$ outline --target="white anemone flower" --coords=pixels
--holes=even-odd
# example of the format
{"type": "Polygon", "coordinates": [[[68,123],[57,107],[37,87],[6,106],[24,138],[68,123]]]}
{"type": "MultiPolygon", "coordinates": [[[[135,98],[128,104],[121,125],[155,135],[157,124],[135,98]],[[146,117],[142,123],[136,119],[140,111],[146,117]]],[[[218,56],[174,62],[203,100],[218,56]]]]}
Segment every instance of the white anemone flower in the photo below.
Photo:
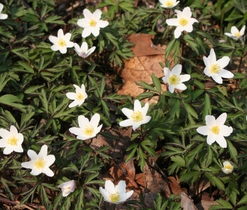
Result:
{"type": "Polygon", "coordinates": [[[177,14],[177,18],[175,18],[167,19],[166,22],[169,26],[176,26],[176,28],[174,32],[175,38],[179,38],[182,32],[184,31],[188,32],[192,32],[193,28],[193,24],[196,22],[198,22],[195,18],[191,18],[192,14],[190,7],[186,7],[182,10],[184,11],[176,10],[175,11],[177,14]]]}
{"type": "Polygon", "coordinates": [[[83,58],[85,58],[89,56],[89,55],[95,51],[96,47],[94,45],[92,48],[88,49],[88,44],[85,42],[83,42],[81,46],[81,48],[76,42],[74,45],[75,50],[78,55],[83,58]]]}
{"type": "Polygon", "coordinates": [[[182,65],[178,64],[176,66],[175,65],[171,71],[170,70],[170,69],[166,67],[163,69],[164,71],[165,76],[163,77],[162,78],[163,82],[168,84],[168,88],[171,93],[173,93],[175,88],[180,90],[184,90],[187,89],[186,85],[183,84],[183,82],[189,81],[191,76],[188,74],[181,75],[182,67],[182,65]]]}
{"type": "Polygon", "coordinates": [[[166,8],[172,8],[176,6],[180,1],[174,0],[159,0],[160,4],[161,2],[161,7],[166,8]]]}
{"type": "Polygon", "coordinates": [[[226,113],[222,113],[216,120],[215,117],[211,115],[206,115],[205,122],[206,120],[206,126],[202,126],[198,128],[197,127],[197,132],[203,135],[206,135],[207,137],[207,142],[210,146],[211,145],[216,141],[222,148],[226,148],[227,147],[227,143],[225,138],[223,137],[227,137],[233,132],[233,128],[230,126],[228,126],[224,125],[225,121],[226,121],[227,115],[226,113]]]}
{"type": "Polygon", "coordinates": [[[23,151],[22,144],[24,139],[23,135],[20,133],[18,133],[18,131],[15,126],[11,125],[9,131],[5,129],[1,128],[0,131],[0,137],[1,135],[2,139],[0,139],[0,148],[6,148],[3,150],[3,154],[7,155],[14,151],[20,153],[24,152],[23,151]]]}
{"type": "Polygon", "coordinates": [[[91,13],[88,9],[84,9],[83,11],[84,17],[83,19],[79,19],[77,22],[77,23],[80,27],[84,28],[82,33],[82,37],[85,38],[87,37],[92,33],[96,38],[99,34],[100,28],[105,28],[109,23],[108,21],[100,20],[102,13],[102,11],[98,9],[95,10],[94,13],[91,13]]]}
{"type": "Polygon", "coordinates": [[[0,3],[0,19],[7,19],[8,17],[8,15],[7,14],[3,14],[2,12],[3,8],[3,4],[0,3]]]}
{"type": "Polygon", "coordinates": [[[52,35],[49,36],[49,40],[54,44],[51,47],[51,49],[54,51],[58,51],[59,49],[60,53],[65,54],[67,52],[67,48],[70,48],[74,46],[74,43],[70,41],[71,35],[71,33],[66,33],[64,36],[64,33],[62,29],[59,29],[57,33],[57,37],[52,35]]]}
{"type": "Polygon", "coordinates": [[[75,87],[75,92],[70,92],[66,93],[67,98],[72,99],[70,100],[74,100],[73,102],[69,104],[69,108],[76,107],[74,106],[79,106],[83,104],[85,100],[88,96],[85,91],[85,87],[83,83],[80,88],[79,86],[78,86],[74,84],[73,86],[75,87]]]}
{"type": "Polygon", "coordinates": [[[236,27],[237,26],[232,26],[231,29],[231,33],[226,32],[225,35],[228,36],[233,39],[236,40],[240,39],[243,35],[244,35],[246,26],[245,25],[241,28],[240,32],[236,27]]]}
{"type": "Polygon", "coordinates": [[[76,135],[77,135],[77,139],[84,140],[95,137],[100,131],[102,127],[102,123],[99,127],[98,125],[100,120],[100,115],[97,113],[96,113],[92,116],[91,121],[87,120],[89,119],[87,118],[82,115],[78,116],[78,121],[79,127],[73,127],[69,129],[70,132],[76,135]]]}
{"type": "Polygon", "coordinates": [[[222,78],[233,78],[234,76],[234,74],[229,71],[225,69],[224,69],[228,64],[230,60],[231,59],[227,56],[223,56],[221,59],[217,60],[216,61],[216,56],[215,52],[213,48],[211,48],[210,53],[208,57],[203,56],[203,60],[205,65],[204,72],[207,76],[212,77],[212,79],[216,82],[220,84],[222,84],[223,81],[222,78]]]}
{"type": "Polygon", "coordinates": [[[229,174],[232,173],[232,172],[234,168],[234,167],[229,161],[225,161],[223,162],[223,166],[222,170],[225,174],[229,174]]]}
{"type": "Polygon", "coordinates": [[[128,118],[129,119],[124,120],[119,123],[119,125],[124,127],[131,126],[132,126],[133,130],[136,130],[140,125],[148,123],[151,119],[151,116],[146,116],[147,114],[148,109],[150,104],[146,103],[143,108],[139,100],[135,100],[134,103],[134,110],[129,109],[127,108],[123,108],[122,111],[128,118]]]}
{"type": "Polygon", "coordinates": [[[72,180],[64,182],[57,187],[60,188],[61,188],[62,192],[62,196],[65,197],[67,197],[72,191],[73,193],[76,187],[76,183],[75,180],[72,180]]]}
{"type": "Polygon", "coordinates": [[[53,155],[47,155],[47,149],[48,149],[47,145],[43,145],[41,148],[39,153],[38,154],[34,151],[30,149],[29,149],[27,153],[30,159],[31,159],[30,161],[21,163],[21,166],[25,168],[32,169],[32,170],[30,173],[34,176],[36,176],[40,174],[41,173],[43,173],[50,177],[54,176],[54,172],[49,168],[55,161],[55,156],[53,155]]]}
{"type": "Polygon", "coordinates": [[[117,204],[118,204],[125,201],[132,195],[134,191],[133,190],[126,192],[126,185],[125,181],[121,180],[115,187],[113,183],[113,182],[109,180],[108,180],[106,181],[105,182],[105,189],[101,187],[99,188],[100,192],[104,198],[104,200],[110,203],[117,204]]]}

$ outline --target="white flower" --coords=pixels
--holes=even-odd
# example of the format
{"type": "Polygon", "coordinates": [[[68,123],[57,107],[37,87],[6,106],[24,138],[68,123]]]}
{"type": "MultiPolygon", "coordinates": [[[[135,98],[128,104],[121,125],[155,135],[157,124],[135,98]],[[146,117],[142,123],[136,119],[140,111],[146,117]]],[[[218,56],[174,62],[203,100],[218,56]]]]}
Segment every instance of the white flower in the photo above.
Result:
{"type": "Polygon", "coordinates": [[[32,171],[30,173],[35,176],[40,175],[38,174],[43,173],[50,177],[54,176],[54,175],[53,171],[49,168],[54,162],[55,160],[55,156],[53,155],[47,155],[47,149],[48,149],[47,145],[43,145],[40,150],[39,154],[38,154],[34,151],[30,149],[29,149],[27,153],[30,159],[31,159],[30,161],[21,163],[22,167],[30,169],[32,169],[32,171]]]}
{"type": "Polygon", "coordinates": [[[175,65],[171,71],[170,72],[169,68],[165,67],[164,70],[163,68],[165,76],[163,77],[162,78],[163,82],[168,84],[168,88],[171,93],[173,93],[175,88],[180,90],[184,90],[188,88],[182,83],[188,81],[190,79],[190,75],[188,74],[180,75],[182,70],[182,65],[178,64],[176,66],[175,65]]]}
{"type": "Polygon", "coordinates": [[[76,53],[81,57],[84,58],[88,57],[89,55],[95,51],[96,47],[94,45],[92,48],[88,49],[88,44],[85,42],[83,42],[80,48],[79,46],[76,42],[74,45],[76,53]]]}
{"type": "Polygon", "coordinates": [[[100,115],[96,113],[92,116],[91,121],[87,120],[89,119],[87,118],[82,115],[78,116],[78,121],[79,127],[73,127],[69,129],[70,132],[76,135],[77,135],[77,139],[85,140],[91,138],[95,137],[100,131],[102,127],[102,123],[99,127],[98,125],[100,120],[100,115]]]}
{"type": "Polygon", "coordinates": [[[51,49],[54,51],[58,51],[59,49],[60,53],[65,54],[67,52],[67,48],[70,48],[74,46],[74,43],[70,41],[71,35],[71,33],[66,33],[64,36],[64,33],[62,29],[59,29],[57,33],[57,37],[52,35],[49,36],[49,40],[54,44],[51,47],[51,49]]]}
{"type": "Polygon", "coordinates": [[[186,7],[182,10],[184,11],[176,10],[175,11],[177,14],[177,18],[173,18],[169,19],[166,20],[166,23],[171,26],[176,26],[176,28],[174,32],[175,38],[179,38],[182,32],[183,31],[192,32],[193,28],[192,24],[193,25],[195,22],[199,22],[194,18],[191,18],[192,14],[190,7],[186,7]]]}
{"type": "Polygon", "coordinates": [[[83,104],[85,100],[88,96],[85,91],[85,87],[83,83],[80,88],[79,86],[78,86],[74,84],[73,86],[75,87],[75,92],[70,92],[66,93],[66,95],[69,99],[74,100],[71,104],[70,102],[69,108],[70,108],[74,107],[78,105],[79,106],[83,104]]]}
{"type": "Polygon", "coordinates": [[[131,126],[133,127],[133,130],[137,129],[140,125],[148,123],[151,119],[151,116],[146,116],[149,106],[149,105],[147,102],[143,108],[139,100],[135,100],[134,103],[134,110],[131,110],[127,108],[123,108],[122,111],[129,119],[124,120],[119,123],[119,125],[124,127],[131,126]]]}
{"type": "Polygon", "coordinates": [[[62,196],[65,197],[67,197],[72,191],[73,193],[76,187],[76,182],[73,180],[69,180],[71,181],[64,182],[57,187],[60,188],[61,188],[62,192],[62,196]]]}
{"type": "Polygon", "coordinates": [[[234,75],[229,71],[223,68],[227,66],[230,60],[231,59],[227,56],[223,56],[221,59],[217,60],[216,61],[216,56],[215,52],[213,48],[211,48],[210,53],[208,57],[203,56],[203,60],[205,65],[204,72],[207,76],[212,77],[212,79],[216,82],[220,84],[222,84],[223,81],[222,78],[232,78],[234,75]]]}
{"type": "Polygon", "coordinates": [[[110,23],[107,21],[100,20],[102,13],[102,11],[98,9],[93,13],[91,13],[88,9],[84,9],[83,11],[84,17],[83,19],[79,19],[77,22],[77,23],[80,27],[84,28],[83,33],[82,31],[82,36],[83,38],[87,37],[92,33],[96,38],[99,34],[100,28],[104,28],[110,23]]]}
{"type": "Polygon", "coordinates": [[[7,19],[8,15],[7,14],[3,14],[1,13],[3,9],[3,4],[0,3],[0,19],[7,19]]]}
{"type": "Polygon", "coordinates": [[[234,39],[234,40],[238,40],[240,38],[244,35],[245,29],[246,26],[244,25],[240,31],[235,27],[237,26],[232,26],[231,29],[231,33],[227,33],[226,31],[225,35],[230,37],[234,39]]]}
{"type": "Polygon", "coordinates": [[[133,190],[126,192],[126,185],[125,181],[121,180],[115,187],[113,183],[113,182],[109,180],[105,181],[105,189],[104,189],[101,187],[99,188],[100,192],[104,198],[104,200],[110,203],[117,204],[118,204],[125,201],[132,195],[134,191],[133,190]]]}
{"type": "Polygon", "coordinates": [[[226,148],[227,147],[227,143],[224,137],[224,136],[227,137],[228,136],[233,132],[233,128],[230,126],[228,126],[224,125],[225,121],[226,121],[227,115],[226,113],[222,113],[216,120],[215,117],[211,115],[206,115],[205,122],[206,120],[206,126],[204,126],[197,128],[197,132],[203,135],[207,135],[207,143],[210,145],[216,141],[222,148],[226,148]]]}
{"type": "Polygon", "coordinates": [[[7,155],[14,151],[20,153],[24,152],[23,151],[22,144],[24,139],[22,134],[18,132],[15,126],[11,125],[10,127],[10,131],[7,130],[2,128],[0,130],[0,137],[1,135],[2,139],[0,139],[0,148],[4,148],[5,147],[4,151],[3,149],[3,154],[7,155]]]}
{"type": "Polygon", "coordinates": [[[180,1],[174,0],[159,0],[160,4],[161,2],[161,7],[168,8],[172,8],[176,6],[179,2],[180,1]]]}
{"type": "Polygon", "coordinates": [[[229,174],[232,173],[232,172],[234,168],[234,167],[229,161],[225,161],[223,162],[223,166],[222,170],[225,174],[229,174]]]}

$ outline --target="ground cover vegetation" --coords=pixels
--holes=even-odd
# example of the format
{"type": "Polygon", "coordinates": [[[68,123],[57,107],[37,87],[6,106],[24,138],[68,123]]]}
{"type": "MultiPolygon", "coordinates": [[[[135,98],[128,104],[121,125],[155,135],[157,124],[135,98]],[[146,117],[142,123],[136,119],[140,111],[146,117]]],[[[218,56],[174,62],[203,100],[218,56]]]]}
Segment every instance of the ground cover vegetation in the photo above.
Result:
{"type": "Polygon", "coordinates": [[[117,0],[104,0],[97,2],[73,0],[69,1],[43,0],[2,0],[0,6],[0,181],[0,209],[7,209],[90,209],[196,209],[203,199],[203,193],[207,193],[208,197],[213,202],[209,209],[234,209],[245,210],[247,203],[247,142],[246,138],[247,126],[247,88],[246,63],[247,51],[245,31],[247,16],[247,5],[245,0],[185,0],[178,1],[170,0],[151,1],[117,0]],[[119,72],[123,69],[126,61],[135,56],[132,50],[133,45],[128,38],[132,34],[149,34],[153,36],[152,44],[164,46],[164,58],[160,65],[163,70],[163,76],[150,75],[152,83],[142,81],[137,84],[144,91],[135,98],[128,95],[118,95],[117,91],[125,81],[121,79],[119,72]],[[120,167],[131,162],[136,173],[143,174],[147,166],[158,172],[166,183],[163,187],[169,189],[169,193],[157,192],[152,202],[148,202],[148,190],[147,177],[142,178],[146,184],[131,179],[128,173],[116,179],[109,171],[113,167],[120,167]],[[176,177],[179,190],[176,192],[169,177],[176,177]],[[114,150],[119,143],[123,144],[120,151],[114,150]],[[129,132],[128,136],[122,136],[123,132],[129,132]],[[96,145],[104,140],[107,144],[96,145]],[[184,201],[184,195],[188,196],[188,201],[184,201]],[[149,102],[156,97],[156,103],[149,102]]]}

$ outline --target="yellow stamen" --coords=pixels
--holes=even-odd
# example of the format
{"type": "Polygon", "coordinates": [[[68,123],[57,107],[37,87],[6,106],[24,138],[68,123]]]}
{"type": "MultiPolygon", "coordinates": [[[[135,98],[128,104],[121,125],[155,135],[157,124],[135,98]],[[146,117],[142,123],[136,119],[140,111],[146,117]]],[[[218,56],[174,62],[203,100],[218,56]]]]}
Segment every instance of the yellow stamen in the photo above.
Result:
{"type": "Polygon", "coordinates": [[[136,111],[132,113],[131,117],[134,122],[138,122],[143,120],[143,116],[141,111],[136,111]]]}
{"type": "Polygon", "coordinates": [[[93,27],[98,23],[94,20],[90,20],[89,24],[92,28],[93,27]]]}
{"type": "Polygon", "coordinates": [[[76,96],[77,101],[78,100],[82,100],[84,97],[82,93],[77,93],[76,96]]]}
{"type": "Polygon", "coordinates": [[[165,2],[165,6],[168,7],[172,7],[173,5],[173,1],[171,0],[169,0],[165,2]]]}
{"type": "Polygon", "coordinates": [[[14,136],[13,136],[11,137],[7,140],[7,143],[12,146],[16,146],[17,144],[18,139],[14,136]]]}
{"type": "Polygon", "coordinates": [[[240,32],[235,32],[234,35],[235,37],[239,38],[241,36],[240,32]]]}
{"type": "Polygon", "coordinates": [[[225,165],[224,169],[225,167],[225,169],[232,170],[233,169],[232,165],[225,165]]]}
{"type": "Polygon", "coordinates": [[[94,132],[94,130],[93,126],[89,125],[90,126],[86,126],[86,128],[84,130],[84,134],[88,136],[92,136],[94,132]]]}
{"type": "Polygon", "coordinates": [[[38,169],[43,169],[45,165],[45,160],[44,162],[43,158],[40,158],[34,162],[34,166],[38,169]]]}
{"type": "Polygon", "coordinates": [[[179,24],[182,26],[186,26],[188,22],[189,21],[185,18],[181,18],[179,21],[179,24]]]}
{"type": "Polygon", "coordinates": [[[219,126],[213,126],[211,129],[211,131],[215,134],[219,134],[220,131],[219,126]]]}
{"type": "Polygon", "coordinates": [[[118,192],[114,192],[116,193],[111,193],[109,196],[109,200],[114,203],[118,202],[120,198],[120,196],[118,192]]]}
{"type": "Polygon", "coordinates": [[[169,83],[173,85],[177,85],[179,83],[180,79],[178,76],[174,75],[172,75],[169,79],[169,83]]]}
{"type": "Polygon", "coordinates": [[[210,72],[214,74],[217,74],[220,70],[221,69],[219,65],[217,64],[213,64],[210,68],[210,72]]]}
{"type": "Polygon", "coordinates": [[[66,45],[66,41],[63,39],[59,39],[58,41],[58,45],[61,47],[65,47],[66,45]]]}

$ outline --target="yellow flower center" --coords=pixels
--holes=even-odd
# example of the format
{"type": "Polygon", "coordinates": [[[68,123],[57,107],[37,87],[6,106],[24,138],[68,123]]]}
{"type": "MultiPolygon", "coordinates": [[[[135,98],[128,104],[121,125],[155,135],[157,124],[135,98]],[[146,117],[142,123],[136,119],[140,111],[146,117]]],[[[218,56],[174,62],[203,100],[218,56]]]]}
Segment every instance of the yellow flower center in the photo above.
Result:
{"type": "Polygon", "coordinates": [[[143,116],[141,111],[136,111],[132,113],[131,117],[134,122],[138,122],[143,120],[143,116]]]}
{"type": "Polygon", "coordinates": [[[214,74],[217,74],[220,70],[220,66],[217,64],[213,64],[210,69],[210,72],[214,74]]]}
{"type": "Polygon", "coordinates": [[[224,169],[225,167],[225,169],[232,170],[233,169],[232,165],[225,165],[224,169]]]}
{"type": "Polygon", "coordinates": [[[211,131],[215,134],[219,134],[220,128],[219,130],[219,126],[213,126],[211,129],[211,131]]]}
{"type": "Polygon", "coordinates": [[[239,38],[241,36],[240,32],[235,32],[234,35],[235,37],[239,38]]]}
{"type": "Polygon", "coordinates": [[[172,75],[169,79],[169,83],[173,85],[177,85],[179,83],[180,79],[178,76],[174,75],[172,75]]]}
{"type": "Polygon", "coordinates": [[[92,28],[93,27],[97,24],[95,20],[90,20],[89,24],[92,28]]]}
{"type": "Polygon", "coordinates": [[[188,22],[189,21],[185,18],[181,18],[179,21],[179,24],[182,26],[186,26],[188,22]]]}
{"type": "Polygon", "coordinates": [[[94,132],[94,130],[93,126],[89,125],[90,126],[86,126],[86,128],[84,130],[84,134],[88,136],[92,136],[94,132]]]}
{"type": "Polygon", "coordinates": [[[80,101],[80,99],[81,101],[84,97],[82,93],[77,93],[76,95],[76,99],[80,101]]]}
{"type": "Polygon", "coordinates": [[[12,146],[16,146],[17,144],[18,139],[14,136],[13,136],[11,137],[7,140],[7,143],[12,146]]]}
{"type": "Polygon", "coordinates": [[[172,0],[168,0],[165,2],[165,6],[168,7],[172,7],[173,5],[173,1],[172,0]]]}
{"type": "Polygon", "coordinates": [[[34,166],[38,169],[40,169],[44,168],[45,164],[45,160],[44,162],[43,158],[40,158],[34,162],[34,166]]]}
{"type": "Polygon", "coordinates": [[[112,192],[109,196],[110,201],[113,203],[115,203],[119,201],[120,197],[119,193],[117,192],[113,193],[112,192]]]}
{"type": "Polygon", "coordinates": [[[59,39],[58,41],[58,45],[61,47],[65,47],[66,45],[66,41],[63,39],[59,39]]]}

